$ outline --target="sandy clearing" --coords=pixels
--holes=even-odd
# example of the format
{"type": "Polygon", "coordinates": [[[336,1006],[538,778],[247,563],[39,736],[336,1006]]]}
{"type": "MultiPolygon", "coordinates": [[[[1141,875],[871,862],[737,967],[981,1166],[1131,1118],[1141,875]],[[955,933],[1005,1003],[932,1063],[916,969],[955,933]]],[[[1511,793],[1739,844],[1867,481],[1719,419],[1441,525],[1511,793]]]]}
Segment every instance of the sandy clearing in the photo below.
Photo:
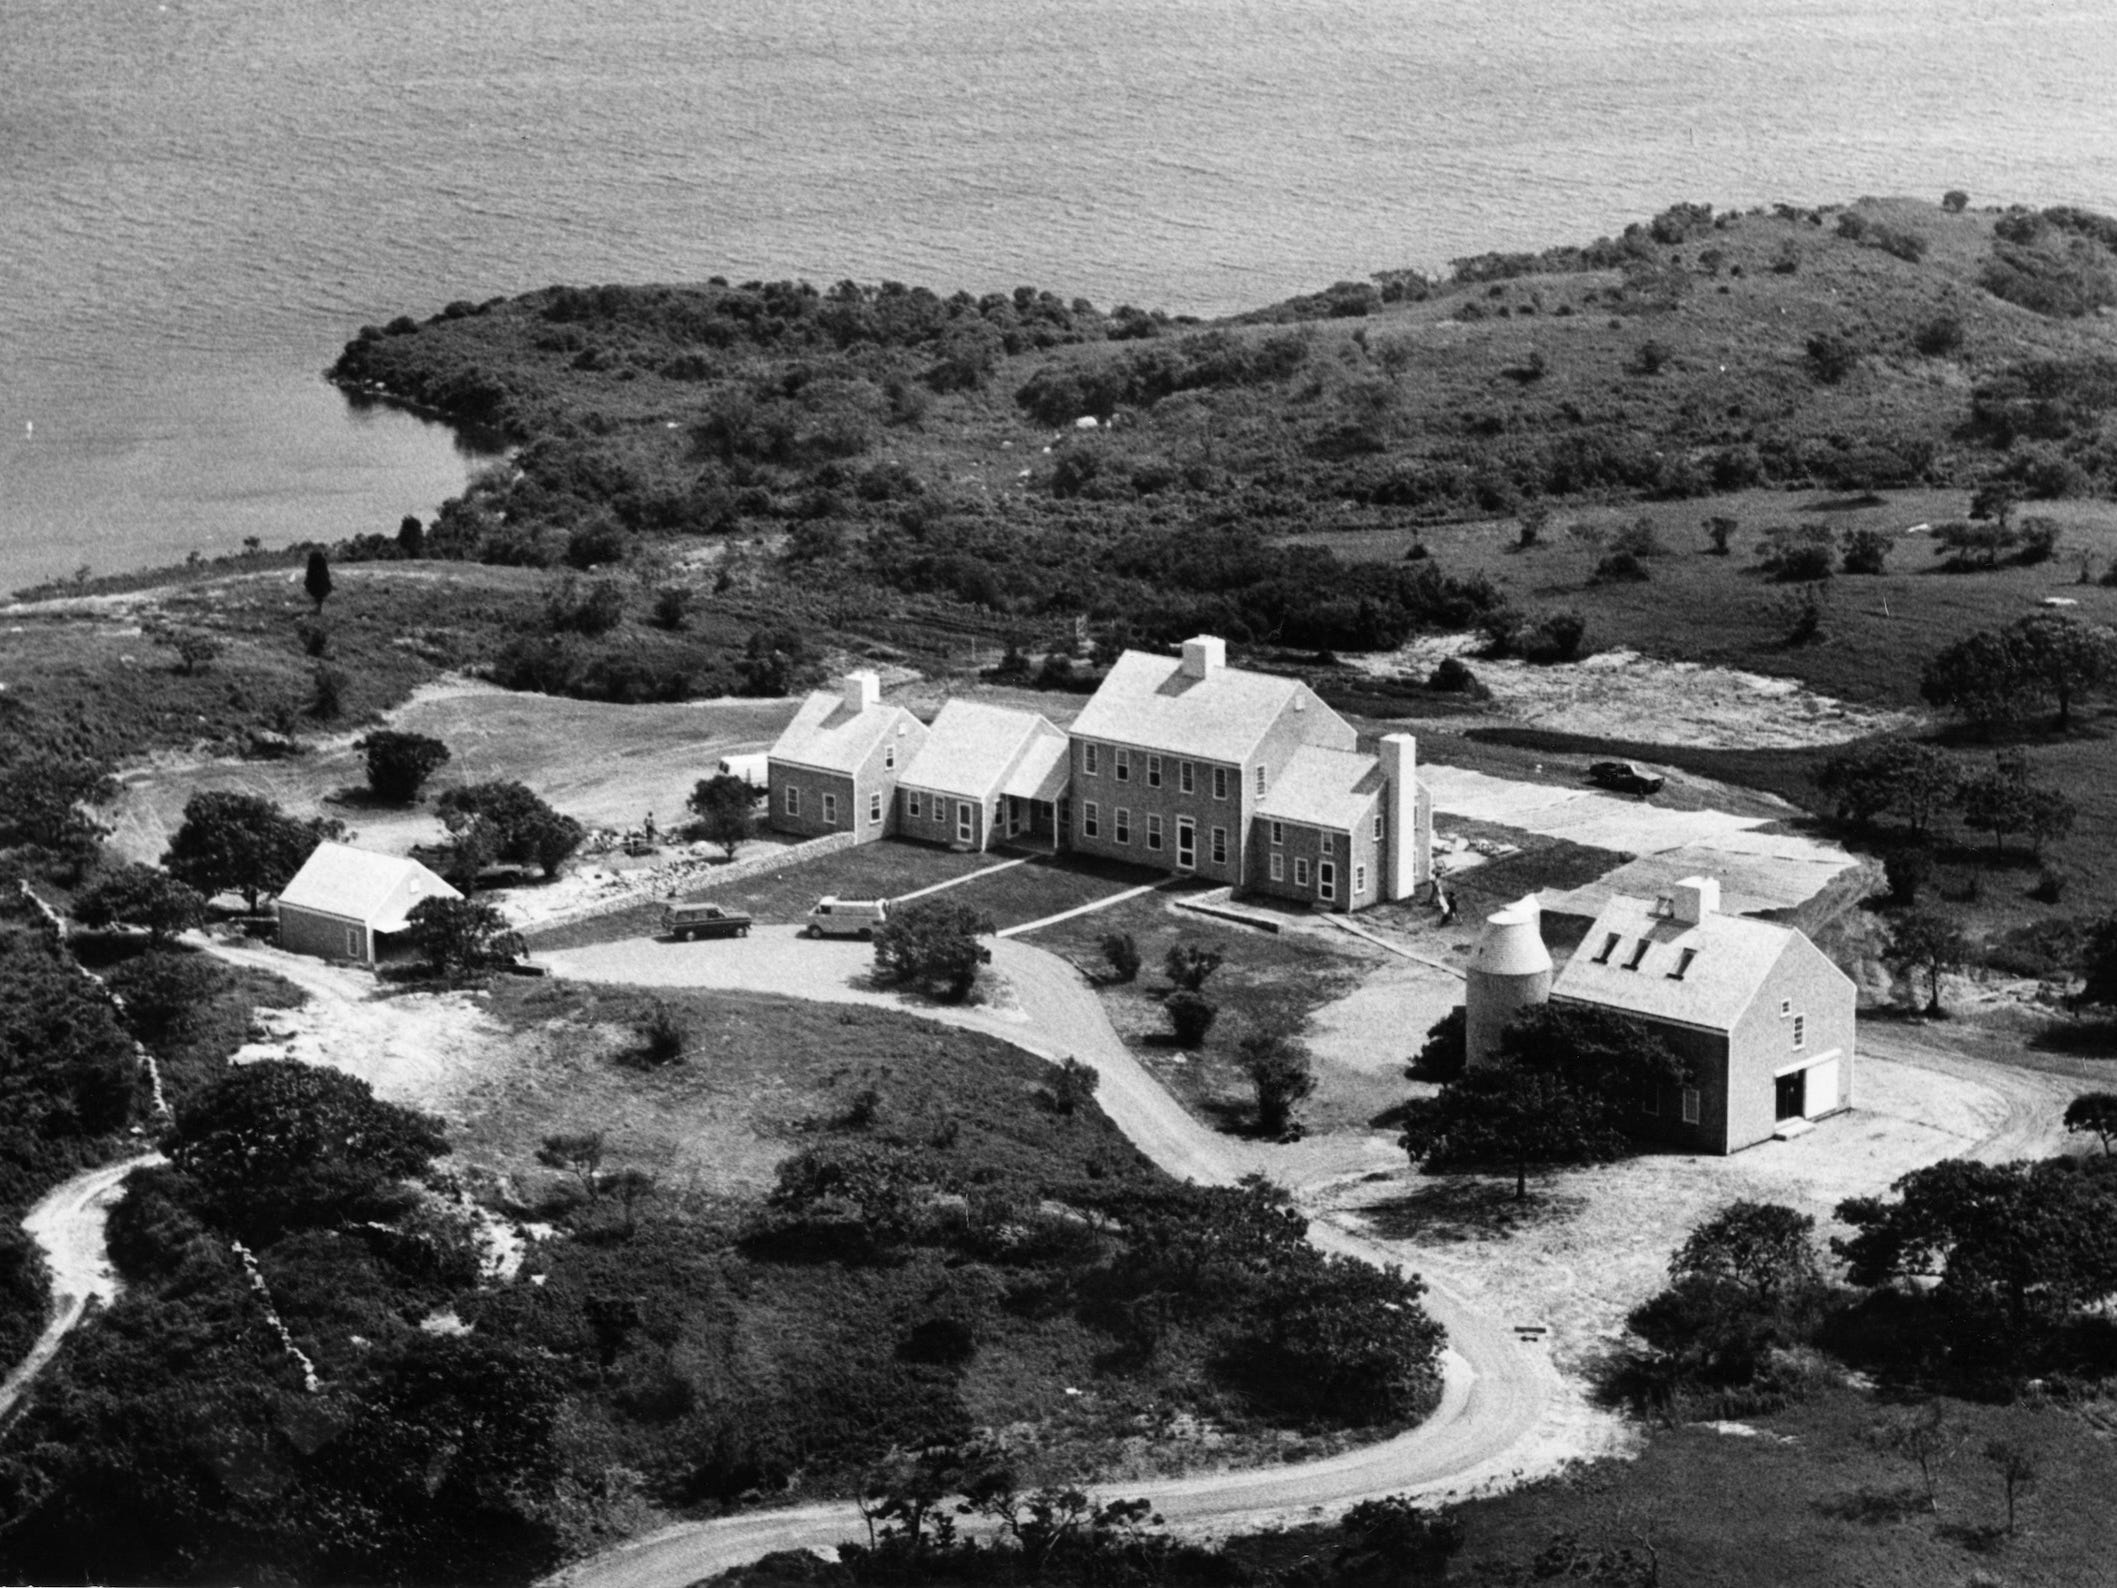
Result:
{"type": "MultiPolygon", "coordinates": [[[[1661,661],[1622,648],[1597,653],[1576,664],[1537,667],[1518,661],[1473,660],[1472,669],[1507,715],[1524,724],[1597,737],[1708,748],[1787,748],[1836,743],[1914,725],[1918,719],[1908,714],[1855,706],[1818,693],[1794,680],[1693,663],[1661,661]]],[[[1473,650],[1481,641],[1477,635],[1423,637],[1395,651],[1352,657],[1350,663],[1373,676],[1424,680],[1443,658],[1473,650]]]]}

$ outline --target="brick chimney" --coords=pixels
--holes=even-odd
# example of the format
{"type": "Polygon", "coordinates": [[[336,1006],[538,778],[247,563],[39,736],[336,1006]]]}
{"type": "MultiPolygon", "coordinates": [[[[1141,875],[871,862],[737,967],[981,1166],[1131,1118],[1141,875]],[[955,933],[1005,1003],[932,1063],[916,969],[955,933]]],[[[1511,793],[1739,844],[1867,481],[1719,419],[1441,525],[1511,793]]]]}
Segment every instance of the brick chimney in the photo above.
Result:
{"type": "Polygon", "coordinates": [[[1181,672],[1184,676],[1196,679],[1204,679],[1226,667],[1226,644],[1223,638],[1212,636],[1198,636],[1183,642],[1181,672]]]}
{"type": "Polygon", "coordinates": [[[847,673],[842,680],[842,697],[845,708],[856,715],[878,704],[880,696],[879,676],[873,671],[863,669],[847,673]]]}

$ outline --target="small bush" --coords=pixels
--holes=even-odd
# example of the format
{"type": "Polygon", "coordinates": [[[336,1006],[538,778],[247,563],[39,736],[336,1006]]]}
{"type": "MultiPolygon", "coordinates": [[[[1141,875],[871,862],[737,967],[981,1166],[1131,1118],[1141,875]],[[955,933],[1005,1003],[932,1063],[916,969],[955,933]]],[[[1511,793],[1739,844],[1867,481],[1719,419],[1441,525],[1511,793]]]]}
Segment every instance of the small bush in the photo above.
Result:
{"type": "Polygon", "coordinates": [[[303,619],[297,625],[297,634],[301,642],[305,655],[313,659],[323,659],[329,655],[331,638],[329,628],[319,620],[303,619]]]}
{"type": "Polygon", "coordinates": [[[1968,206],[1970,199],[1966,191],[1958,189],[1950,189],[1943,195],[1942,206],[1947,213],[1959,214],[1968,206]]]}
{"type": "Polygon", "coordinates": [[[1598,563],[1591,577],[1591,583],[1600,584],[1623,582],[1647,582],[1651,577],[1650,571],[1637,555],[1629,551],[1618,551],[1605,556],[1598,563]]]}
{"type": "Polygon", "coordinates": [[[1458,656],[1444,657],[1428,678],[1428,687],[1439,692],[1460,693],[1472,698],[1486,698],[1490,693],[1472,671],[1458,656]]]}
{"type": "Polygon", "coordinates": [[[326,662],[318,662],[313,671],[311,696],[308,708],[309,715],[319,720],[333,720],[342,715],[348,679],[342,670],[326,662]]]}
{"type": "Polygon", "coordinates": [[[676,1011],[664,1001],[657,999],[636,1032],[640,1040],[640,1056],[646,1065],[657,1067],[681,1060],[688,1044],[688,1029],[676,1011]]]}
{"type": "Polygon", "coordinates": [[[1702,526],[1707,536],[1712,554],[1724,556],[1730,553],[1732,539],[1739,522],[1731,516],[1717,515],[1702,520],[1702,526]]]}
{"type": "Polygon", "coordinates": [[[1919,353],[1931,357],[1949,357],[1960,351],[1964,343],[1964,327],[1960,316],[1953,313],[1943,313],[1923,323],[1914,333],[1914,346],[1919,353]]]}
{"type": "Polygon", "coordinates": [[[2016,559],[2024,566],[2040,564],[2049,561],[2057,550],[2062,532],[2058,521],[2042,516],[2023,517],[2019,525],[2019,548],[2016,559]]]}
{"type": "Polygon", "coordinates": [[[1832,577],[1835,558],[1835,532],[1828,526],[1820,525],[1777,526],[1768,532],[1758,551],[1760,566],[1775,582],[1813,584],[1832,577]]]}
{"type": "Polygon", "coordinates": [[[1906,906],[1915,905],[1921,892],[1931,880],[1934,864],[1932,852],[1921,844],[1898,845],[1885,851],[1882,858],[1884,873],[1890,889],[1889,897],[1892,904],[1906,906]]]}
{"type": "Polygon", "coordinates": [[[1179,943],[1171,946],[1165,955],[1164,970],[1171,983],[1181,990],[1196,993],[1224,962],[1224,952],[1216,947],[1179,943]]]}
{"type": "Polygon", "coordinates": [[[652,620],[656,627],[671,631],[681,631],[688,626],[695,595],[689,587],[678,584],[669,584],[656,589],[652,607],[652,620]]]}
{"type": "Polygon", "coordinates": [[[1104,936],[1099,948],[1117,982],[1128,983],[1135,981],[1142,966],[1142,956],[1132,933],[1112,933],[1104,936]]]}
{"type": "Polygon", "coordinates": [[[1198,992],[1180,988],[1166,998],[1164,1006],[1170,1020],[1176,1043],[1184,1048],[1196,1048],[1203,1043],[1217,1017],[1218,1010],[1198,992]]]}
{"type": "Polygon", "coordinates": [[[1537,665],[1550,665],[1575,661],[1581,656],[1585,642],[1586,620],[1580,613],[1568,610],[1547,615],[1526,628],[1517,641],[1522,659],[1537,665]]]}
{"type": "Polygon", "coordinates": [[[1886,560],[1893,543],[1891,537],[1882,531],[1870,528],[1860,528],[1849,532],[1842,556],[1842,565],[1844,573],[1856,575],[1881,575],[1885,570],[1886,560]]]}
{"type": "Polygon", "coordinates": [[[1849,339],[1839,334],[1828,332],[1819,332],[1809,338],[1805,348],[1805,358],[1811,374],[1822,384],[1839,384],[1854,372],[1861,356],[1859,348],[1849,339]]]}
{"type": "Polygon", "coordinates": [[[2045,861],[2040,868],[2037,881],[2030,891],[2031,897],[2046,904],[2057,904],[2063,900],[2069,881],[2069,875],[2066,870],[2055,862],[2045,861]]]}
{"type": "Polygon", "coordinates": [[[1614,531],[1609,542],[1612,551],[1626,553],[1638,558],[1647,558],[1664,554],[1664,549],[1653,521],[1643,516],[1614,531]]]}

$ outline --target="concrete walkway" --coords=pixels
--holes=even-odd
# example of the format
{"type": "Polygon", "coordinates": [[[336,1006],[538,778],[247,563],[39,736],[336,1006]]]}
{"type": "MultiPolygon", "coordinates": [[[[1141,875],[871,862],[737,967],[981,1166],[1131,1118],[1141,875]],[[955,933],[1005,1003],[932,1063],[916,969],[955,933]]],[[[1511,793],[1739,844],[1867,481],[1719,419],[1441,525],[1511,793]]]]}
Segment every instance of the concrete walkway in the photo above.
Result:
{"type": "Polygon", "coordinates": [[[1170,886],[1170,879],[1159,882],[1138,886],[1043,918],[1002,929],[996,935],[1001,938],[1013,938],[1075,918],[1107,909],[1124,902],[1170,886]]]}
{"type": "Polygon", "coordinates": [[[890,904],[897,905],[960,886],[1027,863],[1031,857],[1025,856],[1002,861],[966,874],[891,897],[890,904]]]}

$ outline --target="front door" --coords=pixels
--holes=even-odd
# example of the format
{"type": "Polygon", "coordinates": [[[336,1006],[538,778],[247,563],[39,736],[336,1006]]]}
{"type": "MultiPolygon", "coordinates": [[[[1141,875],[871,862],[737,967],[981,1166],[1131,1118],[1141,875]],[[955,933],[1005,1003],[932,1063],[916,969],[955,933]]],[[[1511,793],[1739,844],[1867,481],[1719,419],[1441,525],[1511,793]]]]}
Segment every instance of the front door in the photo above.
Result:
{"type": "Polygon", "coordinates": [[[1179,869],[1190,870],[1196,867],[1196,838],[1195,823],[1189,818],[1178,818],[1176,833],[1176,862],[1179,869]]]}
{"type": "Polygon", "coordinates": [[[1782,1121],[1803,1116],[1805,1081],[1804,1072],[1797,1072],[1776,1078],[1775,1086],[1775,1121],[1782,1121]]]}
{"type": "Polygon", "coordinates": [[[1320,861],[1318,867],[1318,895],[1324,902],[1335,902],[1336,880],[1335,862],[1320,861]]]}
{"type": "Polygon", "coordinates": [[[957,841],[967,844],[971,842],[973,832],[972,807],[970,803],[965,801],[958,801],[956,806],[957,814],[957,841]]]}

